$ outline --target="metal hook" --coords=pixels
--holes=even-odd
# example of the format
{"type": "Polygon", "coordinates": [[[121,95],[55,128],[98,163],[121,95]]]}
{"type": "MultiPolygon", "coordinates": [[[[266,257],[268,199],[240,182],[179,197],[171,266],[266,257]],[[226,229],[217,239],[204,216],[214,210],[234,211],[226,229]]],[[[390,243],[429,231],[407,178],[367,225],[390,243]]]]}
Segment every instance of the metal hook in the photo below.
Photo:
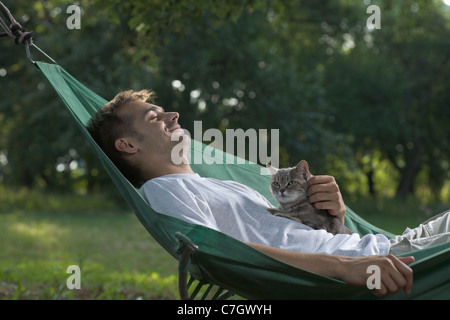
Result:
{"type": "Polygon", "coordinates": [[[31,57],[29,46],[29,42],[27,41],[25,44],[26,51],[27,57],[34,65],[35,63],[35,62],[31,57]]]}
{"type": "Polygon", "coordinates": [[[55,64],[57,64],[57,62],[52,58],[48,55],[46,53],[33,43],[30,43],[30,41],[26,41],[25,45],[27,57],[34,65],[35,63],[31,56],[30,49],[29,47],[32,46],[42,53],[44,55],[51,61],[55,64]]]}

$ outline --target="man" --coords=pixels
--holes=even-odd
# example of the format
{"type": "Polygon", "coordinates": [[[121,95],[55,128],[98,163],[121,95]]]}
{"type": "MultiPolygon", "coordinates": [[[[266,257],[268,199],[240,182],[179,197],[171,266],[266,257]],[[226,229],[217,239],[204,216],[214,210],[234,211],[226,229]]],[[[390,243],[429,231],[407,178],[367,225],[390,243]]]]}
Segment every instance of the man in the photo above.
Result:
{"type": "MultiPolygon", "coordinates": [[[[368,235],[361,237],[356,234],[334,236],[322,230],[314,230],[297,222],[273,216],[263,208],[270,205],[266,199],[252,189],[232,181],[225,182],[201,177],[194,173],[187,161],[172,161],[174,147],[180,144],[180,137],[187,146],[190,142],[178,123],[179,114],[175,112],[166,112],[160,107],[147,102],[151,96],[151,92],[145,90],[136,92],[128,90],[120,93],[91,119],[88,129],[99,145],[135,187],[139,188],[142,194],[156,211],[218,230],[238,239],[272,257],[304,269],[330,277],[338,278],[350,284],[362,286],[366,285],[368,265],[380,266],[381,288],[373,290],[375,295],[384,295],[397,292],[403,288],[408,294],[411,289],[413,280],[412,270],[406,265],[414,261],[413,257],[398,258],[391,254],[392,248],[399,244],[401,250],[405,237],[399,236],[392,244],[384,235],[368,235]]],[[[308,181],[309,200],[316,208],[328,210],[329,214],[337,216],[343,221],[345,213],[345,206],[337,184],[332,176],[316,176],[308,181]]],[[[438,232],[448,233],[448,214],[431,221],[431,225],[445,226],[446,230],[438,232]]],[[[431,244],[449,240],[439,237],[438,241],[432,237],[431,244]]],[[[177,157],[187,157],[179,147],[177,157]]],[[[405,252],[413,248],[408,241],[405,252]]],[[[414,229],[417,237],[421,229],[414,229]]]]}

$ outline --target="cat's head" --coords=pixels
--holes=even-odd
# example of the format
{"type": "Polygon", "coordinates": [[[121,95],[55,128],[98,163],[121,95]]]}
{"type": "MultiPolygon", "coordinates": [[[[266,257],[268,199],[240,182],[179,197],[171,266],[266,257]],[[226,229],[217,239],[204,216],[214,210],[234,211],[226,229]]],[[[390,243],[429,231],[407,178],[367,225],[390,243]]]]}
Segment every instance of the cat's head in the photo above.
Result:
{"type": "Polygon", "coordinates": [[[280,204],[287,203],[298,200],[301,198],[306,198],[307,192],[307,180],[312,176],[309,171],[309,167],[306,161],[302,160],[294,167],[282,169],[278,169],[267,164],[267,168],[271,176],[271,191],[280,204]]]}

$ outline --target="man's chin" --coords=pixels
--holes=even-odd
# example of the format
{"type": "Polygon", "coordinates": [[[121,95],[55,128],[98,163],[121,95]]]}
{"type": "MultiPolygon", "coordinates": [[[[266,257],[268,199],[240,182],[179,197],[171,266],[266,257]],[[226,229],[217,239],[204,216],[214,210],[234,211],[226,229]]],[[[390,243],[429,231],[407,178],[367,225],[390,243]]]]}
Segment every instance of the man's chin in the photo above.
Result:
{"type": "Polygon", "coordinates": [[[171,141],[174,141],[182,143],[189,143],[190,145],[190,140],[191,140],[189,131],[185,129],[179,128],[180,129],[175,129],[175,130],[170,132],[171,134],[171,141]]]}
{"type": "Polygon", "coordinates": [[[176,136],[184,135],[186,130],[181,128],[177,128],[179,129],[176,129],[172,131],[171,130],[171,135],[178,135],[176,136]]]}
{"type": "Polygon", "coordinates": [[[184,129],[177,129],[172,132],[171,136],[171,140],[174,144],[171,151],[171,159],[173,163],[178,165],[182,163],[188,163],[187,156],[190,153],[191,139],[190,135],[188,131],[184,129]]]}

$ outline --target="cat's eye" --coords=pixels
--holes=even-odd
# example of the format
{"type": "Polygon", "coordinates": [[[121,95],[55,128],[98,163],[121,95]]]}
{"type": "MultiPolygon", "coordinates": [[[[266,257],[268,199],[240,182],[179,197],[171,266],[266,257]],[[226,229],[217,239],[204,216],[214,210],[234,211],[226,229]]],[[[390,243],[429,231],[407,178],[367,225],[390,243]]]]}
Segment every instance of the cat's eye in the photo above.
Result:
{"type": "Polygon", "coordinates": [[[293,186],[298,182],[294,181],[288,181],[290,182],[286,185],[291,186],[293,186]]]}
{"type": "Polygon", "coordinates": [[[280,185],[278,182],[273,182],[272,185],[273,186],[277,188],[281,186],[280,185]]]}

